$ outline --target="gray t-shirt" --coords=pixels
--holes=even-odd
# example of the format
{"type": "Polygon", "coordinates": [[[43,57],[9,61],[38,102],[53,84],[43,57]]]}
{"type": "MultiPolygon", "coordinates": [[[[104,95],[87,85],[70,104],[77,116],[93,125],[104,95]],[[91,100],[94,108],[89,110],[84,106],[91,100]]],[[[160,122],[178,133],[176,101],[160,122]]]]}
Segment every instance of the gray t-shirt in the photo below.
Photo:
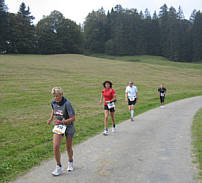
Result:
{"type": "Polygon", "coordinates": [[[63,97],[61,102],[57,103],[54,99],[51,103],[52,108],[54,112],[54,116],[59,120],[66,119],[72,118],[71,117],[76,114],[75,113],[74,109],[69,101],[68,99],[67,101],[67,99],[63,97]]]}

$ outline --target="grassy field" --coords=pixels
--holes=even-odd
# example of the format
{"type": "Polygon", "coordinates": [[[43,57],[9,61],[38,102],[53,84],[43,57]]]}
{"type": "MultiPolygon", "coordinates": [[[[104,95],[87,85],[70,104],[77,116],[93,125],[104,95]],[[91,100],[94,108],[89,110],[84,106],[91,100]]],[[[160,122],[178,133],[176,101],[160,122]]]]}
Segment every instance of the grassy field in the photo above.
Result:
{"type": "Polygon", "coordinates": [[[192,142],[194,150],[194,156],[195,160],[194,163],[196,163],[197,167],[199,170],[197,177],[198,179],[202,180],[202,107],[197,113],[194,118],[194,120],[192,126],[192,135],[193,139],[192,142]]]}
{"type": "Polygon", "coordinates": [[[128,62],[132,62],[145,63],[158,65],[165,66],[183,67],[184,68],[197,68],[202,69],[202,61],[196,62],[190,63],[192,64],[185,62],[177,62],[171,61],[164,57],[158,56],[151,56],[147,55],[141,56],[114,56],[99,54],[93,54],[95,55],[90,55],[99,58],[109,59],[112,60],[116,60],[128,62]]]}
{"type": "MultiPolygon", "coordinates": [[[[98,58],[79,55],[51,55],[46,56],[38,55],[4,55],[0,57],[0,182],[6,182],[25,172],[30,168],[39,164],[41,160],[46,159],[53,156],[52,145],[52,126],[47,126],[46,121],[49,117],[51,109],[50,104],[52,98],[50,94],[51,88],[55,86],[62,86],[64,90],[64,94],[72,103],[76,111],[76,126],[77,132],[74,139],[74,145],[104,130],[103,129],[103,106],[98,104],[104,79],[113,81],[113,87],[117,93],[118,99],[116,106],[116,121],[120,122],[129,118],[130,116],[128,112],[127,105],[124,101],[124,92],[129,80],[133,80],[139,91],[139,101],[136,106],[135,115],[139,114],[152,108],[159,106],[159,99],[157,95],[157,89],[162,81],[168,90],[168,94],[166,98],[166,102],[170,102],[192,96],[202,95],[202,64],[192,64],[171,62],[162,57],[141,56],[135,57],[119,57],[108,59],[98,58]]],[[[64,142],[61,148],[64,149],[64,142]]]]}

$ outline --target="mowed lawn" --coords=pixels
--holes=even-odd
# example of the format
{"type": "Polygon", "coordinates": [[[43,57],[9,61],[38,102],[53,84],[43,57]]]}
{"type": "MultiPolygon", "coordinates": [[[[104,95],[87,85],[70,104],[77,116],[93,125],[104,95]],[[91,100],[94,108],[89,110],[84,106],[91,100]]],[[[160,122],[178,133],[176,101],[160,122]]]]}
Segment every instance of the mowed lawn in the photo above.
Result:
{"type": "Polygon", "coordinates": [[[202,180],[202,108],[200,108],[195,115],[194,118],[192,125],[192,136],[193,152],[194,162],[196,167],[198,168],[198,173],[196,177],[197,179],[202,180]]]}
{"type": "MultiPolygon", "coordinates": [[[[6,182],[25,172],[30,168],[39,164],[41,160],[48,158],[53,156],[52,145],[52,126],[48,126],[46,122],[49,117],[51,110],[50,103],[52,99],[50,92],[53,86],[61,86],[64,90],[64,96],[70,100],[76,112],[76,126],[77,132],[74,139],[74,145],[102,131],[103,129],[103,105],[99,105],[99,100],[102,88],[103,81],[110,80],[113,82],[113,87],[117,93],[118,100],[116,104],[116,121],[119,122],[130,118],[126,102],[124,100],[124,94],[125,88],[130,80],[134,81],[139,90],[139,100],[136,106],[135,115],[139,114],[152,108],[159,106],[159,98],[157,95],[157,89],[162,81],[169,91],[166,97],[166,102],[170,102],[192,96],[202,95],[202,64],[197,64],[179,63],[171,62],[162,57],[143,56],[133,57],[118,57],[110,59],[97,58],[80,55],[49,55],[45,56],[39,55],[4,55],[0,57],[0,182],[6,182]]],[[[64,149],[64,142],[61,148],[64,149]]]]}

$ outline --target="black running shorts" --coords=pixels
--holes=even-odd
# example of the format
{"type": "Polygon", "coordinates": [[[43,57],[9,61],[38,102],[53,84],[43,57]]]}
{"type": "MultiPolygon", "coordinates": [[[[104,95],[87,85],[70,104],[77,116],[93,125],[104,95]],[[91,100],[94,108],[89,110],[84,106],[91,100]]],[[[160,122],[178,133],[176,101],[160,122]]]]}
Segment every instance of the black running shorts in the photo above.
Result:
{"type": "Polygon", "coordinates": [[[128,99],[128,105],[135,105],[136,103],[136,97],[134,101],[130,101],[130,99],[128,99]]]}
{"type": "Polygon", "coordinates": [[[115,112],[115,108],[111,108],[109,109],[107,105],[104,105],[104,110],[107,110],[111,112],[115,112]]]}

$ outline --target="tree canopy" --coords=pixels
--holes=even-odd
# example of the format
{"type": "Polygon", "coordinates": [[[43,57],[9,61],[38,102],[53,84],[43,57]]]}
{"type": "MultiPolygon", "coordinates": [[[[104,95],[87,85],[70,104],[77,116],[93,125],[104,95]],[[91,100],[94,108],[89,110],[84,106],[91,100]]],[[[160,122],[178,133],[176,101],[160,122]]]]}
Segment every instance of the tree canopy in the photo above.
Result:
{"type": "Polygon", "coordinates": [[[84,24],[84,31],[85,47],[89,52],[96,53],[101,53],[115,55],[136,55],[147,54],[164,56],[175,61],[186,61],[190,62],[202,59],[202,12],[194,10],[189,20],[185,19],[182,9],[179,7],[178,11],[173,7],[168,8],[166,4],[161,7],[158,16],[155,11],[152,17],[148,9],[146,9],[144,13],[142,11],[138,12],[137,9],[125,9],[119,4],[106,14],[102,8],[102,10],[94,11],[88,15],[84,24]]]}

